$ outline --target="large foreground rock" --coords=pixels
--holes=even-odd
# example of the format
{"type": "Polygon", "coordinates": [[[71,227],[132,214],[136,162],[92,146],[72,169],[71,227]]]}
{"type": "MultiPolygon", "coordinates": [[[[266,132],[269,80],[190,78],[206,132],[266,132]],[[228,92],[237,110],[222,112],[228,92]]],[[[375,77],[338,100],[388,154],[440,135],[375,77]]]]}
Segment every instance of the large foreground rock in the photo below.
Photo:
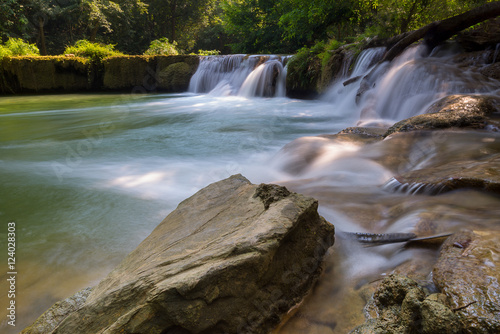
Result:
{"type": "Polygon", "coordinates": [[[500,233],[495,231],[463,231],[453,235],[444,243],[438,261],[433,270],[433,279],[436,285],[451,301],[452,307],[462,324],[465,333],[500,333],[500,233]]]}
{"type": "Polygon", "coordinates": [[[317,200],[289,192],[286,188],[273,185],[253,185],[243,177],[238,175],[208,186],[183,202],[117,267],[94,289],[84,305],[61,322],[51,333],[268,333],[288,310],[302,300],[320,273],[322,256],[333,243],[334,227],[317,214],[317,200]]]}

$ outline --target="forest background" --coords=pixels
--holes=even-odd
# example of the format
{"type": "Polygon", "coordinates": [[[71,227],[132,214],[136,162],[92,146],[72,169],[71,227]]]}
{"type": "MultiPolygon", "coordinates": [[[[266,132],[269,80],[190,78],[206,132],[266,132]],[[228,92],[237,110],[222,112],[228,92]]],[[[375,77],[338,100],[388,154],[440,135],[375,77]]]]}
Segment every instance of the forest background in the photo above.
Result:
{"type": "Polygon", "coordinates": [[[53,55],[60,54],[80,40],[111,45],[125,54],[142,54],[157,41],[168,41],[180,53],[189,53],[201,50],[216,50],[223,54],[240,53],[292,54],[305,47],[309,48],[319,44],[324,48],[326,44],[333,48],[339,45],[374,36],[387,37],[416,29],[429,23],[456,15],[491,1],[487,0],[114,0],[1,0],[0,5],[0,41],[6,43],[9,39],[18,38],[37,46],[41,55],[53,55]]]}

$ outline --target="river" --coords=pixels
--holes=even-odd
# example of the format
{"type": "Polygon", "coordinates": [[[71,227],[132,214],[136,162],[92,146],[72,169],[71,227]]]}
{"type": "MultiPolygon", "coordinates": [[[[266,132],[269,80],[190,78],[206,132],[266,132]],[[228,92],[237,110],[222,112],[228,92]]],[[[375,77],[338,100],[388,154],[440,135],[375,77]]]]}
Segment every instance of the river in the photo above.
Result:
{"type": "MultiPolygon", "coordinates": [[[[355,98],[360,82],[344,87],[339,80],[321,99],[309,101],[285,98],[283,89],[286,59],[272,57],[262,64],[241,55],[217,81],[192,82],[191,94],[86,94],[0,97],[0,213],[0,249],[6,250],[7,222],[16,223],[16,329],[6,322],[6,306],[9,302],[6,270],[0,273],[0,332],[16,333],[31,323],[52,304],[98,282],[148,235],[178,203],[212,182],[240,173],[254,183],[273,182],[284,184],[292,190],[313,196],[320,201],[320,213],[337,228],[337,241],[327,257],[326,270],[314,291],[280,332],[287,333],[344,333],[363,321],[363,301],[358,290],[366,282],[376,279],[415,258],[421,259],[416,269],[426,273],[437,251],[426,249],[402,249],[400,245],[365,248],[344,237],[342,232],[412,232],[420,221],[440,222],[431,233],[450,233],[464,227],[499,229],[500,200],[497,196],[468,190],[437,196],[419,195],[391,191],[384,186],[396,173],[463,158],[487,157],[500,152],[499,132],[475,131],[449,131],[439,134],[405,134],[369,144],[315,136],[336,133],[350,126],[361,125],[387,126],[398,120],[423,112],[432,101],[451,93],[486,93],[494,91],[499,82],[484,83],[473,74],[454,69],[445,56],[421,57],[415,49],[386,69],[363,101],[356,103],[355,98]],[[265,88],[261,76],[274,72],[279,71],[278,82],[265,88]],[[421,75],[418,87],[411,75],[421,75]],[[252,83],[245,81],[253,73],[252,83]],[[273,66],[268,72],[264,65],[273,66]]],[[[376,50],[358,63],[351,75],[369,72],[369,62],[381,52],[376,50]]],[[[228,68],[220,58],[203,68],[210,73],[218,61],[228,68]]],[[[1,251],[0,263],[7,263],[7,251],[1,251]]]]}

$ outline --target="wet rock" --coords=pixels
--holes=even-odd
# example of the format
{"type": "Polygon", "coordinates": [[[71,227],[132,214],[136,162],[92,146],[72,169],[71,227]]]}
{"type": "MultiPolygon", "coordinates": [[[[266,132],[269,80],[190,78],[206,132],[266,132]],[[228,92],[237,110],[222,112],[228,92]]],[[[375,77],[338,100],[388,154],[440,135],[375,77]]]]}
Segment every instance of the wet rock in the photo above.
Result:
{"type": "Polygon", "coordinates": [[[480,73],[487,77],[498,80],[500,80],[500,58],[499,61],[493,64],[488,65],[484,67],[480,70],[480,73]]]}
{"type": "Polygon", "coordinates": [[[433,270],[433,280],[436,285],[450,300],[451,306],[463,327],[465,333],[500,333],[500,284],[500,233],[491,231],[463,231],[453,235],[444,243],[438,260],[433,270]]]}
{"type": "Polygon", "coordinates": [[[240,174],[225,180],[210,185],[183,202],[131,253],[94,289],[82,308],[68,316],[52,333],[267,333],[280,322],[281,317],[303,299],[319,275],[323,256],[333,242],[334,227],[317,214],[317,200],[287,191],[282,187],[252,184],[240,174]]]}
{"type": "Polygon", "coordinates": [[[393,125],[383,136],[386,137],[395,133],[422,130],[428,130],[450,128],[464,128],[483,129],[487,124],[488,118],[487,116],[496,112],[500,112],[500,101],[499,97],[478,95],[452,95],[444,98],[435,103],[428,108],[425,114],[412,117],[401,121],[393,125]]]}
{"type": "Polygon", "coordinates": [[[372,298],[365,308],[368,319],[363,325],[359,326],[349,333],[354,334],[363,334],[367,333],[376,334],[389,333],[400,334],[423,333],[428,334],[435,333],[456,334],[461,333],[461,327],[458,318],[446,304],[446,299],[435,295],[427,296],[425,290],[414,281],[404,276],[391,275],[384,279],[377,289],[372,298]]]}
{"type": "Polygon", "coordinates": [[[30,326],[21,332],[21,334],[44,334],[52,332],[68,315],[80,309],[84,304],[91,292],[93,288],[87,288],[78,292],[74,295],[64,300],[60,301],[55,304],[41,316],[30,326]]]}
{"type": "Polygon", "coordinates": [[[349,127],[339,132],[339,134],[355,134],[357,135],[370,137],[374,137],[378,139],[382,139],[384,134],[387,132],[387,128],[367,127],[349,127]]]}
{"type": "Polygon", "coordinates": [[[332,147],[337,146],[340,150],[345,145],[354,145],[359,146],[379,141],[383,138],[378,135],[380,130],[370,129],[362,130],[355,130],[358,128],[349,128],[337,134],[329,135],[323,135],[311,137],[301,137],[289,143],[282,148],[279,153],[279,159],[275,159],[281,161],[283,170],[291,174],[298,174],[306,170],[315,160],[319,158],[325,153],[331,151],[332,147]]]}
{"type": "Polygon", "coordinates": [[[489,159],[468,161],[454,161],[433,167],[416,170],[394,177],[389,186],[393,191],[403,191],[413,193],[439,194],[450,191],[464,188],[480,190],[495,193],[500,193],[500,155],[496,154],[488,157],[489,159]]]}

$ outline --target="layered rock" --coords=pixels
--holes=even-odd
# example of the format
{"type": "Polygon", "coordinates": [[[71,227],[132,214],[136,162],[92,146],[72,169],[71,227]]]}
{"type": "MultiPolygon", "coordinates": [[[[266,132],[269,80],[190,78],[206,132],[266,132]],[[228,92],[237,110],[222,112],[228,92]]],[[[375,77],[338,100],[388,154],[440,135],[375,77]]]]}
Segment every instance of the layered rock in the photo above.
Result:
{"type": "Polygon", "coordinates": [[[208,186],[183,202],[118,266],[95,288],[82,307],[65,318],[51,333],[267,333],[280,322],[281,317],[304,297],[320,273],[322,257],[333,243],[334,227],[317,214],[317,201],[275,185],[253,185],[240,174],[208,186]]]}
{"type": "Polygon", "coordinates": [[[395,177],[387,184],[386,188],[396,191],[402,191],[414,194],[423,193],[434,195],[458,189],[465,188],[480,190],[496,193],[500,193],[500,154],[492,155],[487,160],[453,161],[439,166],[435,166],[411,171],[395,177]]]}
{"type": "Polygon", "coordinates": [[[500,112],[500,99],[494,96],[474,95],[450,95],[438,101],[429,107],[425,114],[415,116],[401,121],[395,124],[385,133],[384,137],[400,132],[404,132],[420,130],[429,130],[451,128],[465,128],[482,129],[486,127],[489,115],[500,112]]]}

